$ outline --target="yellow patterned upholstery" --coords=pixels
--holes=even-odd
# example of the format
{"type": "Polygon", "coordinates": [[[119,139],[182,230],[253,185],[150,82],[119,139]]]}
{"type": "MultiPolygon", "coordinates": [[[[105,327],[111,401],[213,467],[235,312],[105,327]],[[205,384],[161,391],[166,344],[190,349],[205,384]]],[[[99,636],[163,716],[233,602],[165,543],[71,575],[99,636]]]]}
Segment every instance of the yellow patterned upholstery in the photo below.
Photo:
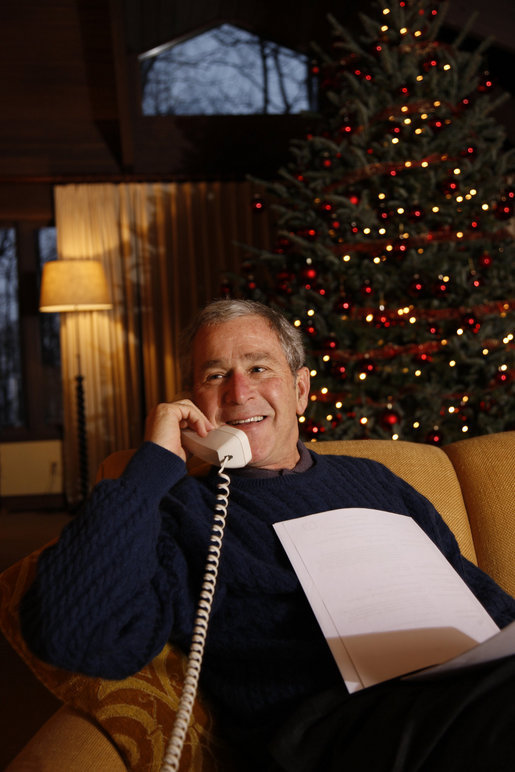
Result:
{"type": "MultiPolygon", "coordinates": [[[[1,611],[0,624],[7,638],[41,681],[69,707],[60,710],[36,743],[36,737],[9,768],[9,772],[22,772],[29,769],[75,772],[118,771],[115,758],[123,758],[122,767],[137,772],[152,772],[159,769],[164,748],[172,726],[184,671],[184,658],[169,646],[149,665],[133,677],[118,681],[89,678],[58,669],[41,662],[29,652],[20,634],[17,610],[20,599],[34,576],[37,552],[10,568],[0,576],[1,611]],[[31,765],[35,746],[42,748],[57,744],[63,750],[63,726],[76,727],[81,715],[83,732],[98,733],[98,727],[109,738],[118,752],[109,765],[94,761],[90,750],[85,750],[81,761],[74,746],[73,765],[64,752],[59,755],[60,766],[31,765]]],[[[463,553],[489,573],[511,594],[515,594],[515,513],[513,509],[515,489],[515,431],[469,439],[441,448],[413,443],[373,440],[316,443],[309,446],[320,453],[334,453],[368,457],[382,462],[432,501],[456,535],[463,553]]],[[[228,751],[217,741],[211,713],[202,700],[198,698],[180,768],[197,772],[229,772],[232,767],[228,751]]],[[[111,455],[101,466],[99,477],[118,477],[134,451],[125,451],[111,455]]],[[[205,466],[197,464],[190,472],[199,474],[205,466]]],[[[102,745],[103,759],[107,749],[102,745]]]]}
{"type": "MultiPolygon", "coordinates": [[[[60,669],[41,661],[29,651],[20,632],[18,613],[19,601],[34,579],[39,550],[10,567],[0,575],[0,595],[2,599],[0,618],[0,626],[6,638],[46,687],[67,705],[91,717],[116,746],[128,769],[149,772],[158,771],[174,719],[184,677],[185,657],[169,645],[147,666],[134,676],[118,681],[89,677],[60,669]]],[[[212,713],[199,697],[196,702],[183,753],[180,769],[198,772],[211,772],[230,769],[229,760],[213,729],[212,713]]]]}

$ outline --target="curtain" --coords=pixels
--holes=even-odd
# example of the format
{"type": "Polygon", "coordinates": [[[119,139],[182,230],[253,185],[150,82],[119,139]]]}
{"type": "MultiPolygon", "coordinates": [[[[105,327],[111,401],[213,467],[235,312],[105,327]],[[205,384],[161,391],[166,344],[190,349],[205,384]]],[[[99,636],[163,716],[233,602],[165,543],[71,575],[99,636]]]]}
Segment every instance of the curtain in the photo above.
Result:
{"type": "Polygon", "coordinates": [[[247,181],[180,183],[90,184],[56,186],[55,195],[58,259],[91,258],[103,262],[111,292],[113,311],[65,313],[61,316],[61,337],[64,425],[63,439],[65,490],[69,502],[78,501],[79,470],[76,377],[80,370],[84,379],[88,472],[91,483],[101,461],[111,452],[140,444],[147,412],[158,402],[169,400],[181,391],[182,382],[178,356],[180,334],[200,307],[220,294],[220,287],[226,276],[239,273],[241,262],[248,250],[242,246],[267,247],[271,244],[272,218],[268,208],[256,209],[251,204],[257,188],[247,181]]]}

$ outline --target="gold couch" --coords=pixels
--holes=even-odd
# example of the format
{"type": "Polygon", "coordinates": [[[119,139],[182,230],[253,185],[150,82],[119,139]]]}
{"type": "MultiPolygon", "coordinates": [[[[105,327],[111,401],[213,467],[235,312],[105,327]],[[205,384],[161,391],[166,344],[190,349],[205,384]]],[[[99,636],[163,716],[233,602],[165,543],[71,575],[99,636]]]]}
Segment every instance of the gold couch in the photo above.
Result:
{"type": "MultiPolygon", "coordinates": [[[[173,720],[184,670],[184,658],[169,646],[149,665],[133,677],[120,681],[107,681],[66,672],[39,661],[28,651],[19,633],[17,607],[21,596],[32,580],[37,556],[35,552],[0,575],[1,623],[4,634],[40,680],[65,704],[39,731],[9,766],[5,772],[33,770],[55,772],[122,772],[127,769],[142,772],[158,771],[173,720]]],[[[414,443],[376,440],[321,442],[312,446],[317,452],[364,456],[380,461],[430,499],[454,532],[464,555],[478,564],[511,594],[515,594],[515,436],[515,431],[462,440],[442,448],[414,443]]],[[[196,704],[181,763],[181,769],[202,772],[231,769],[230,755],[217,739],[212,713],[201,698],[196,704]]],[[[101,466],[99,477],[117,477],[130,457],[130,451],[111,455],[101,466]]],[[[8,732],[8,720],[3,726],[8,732]]]]}

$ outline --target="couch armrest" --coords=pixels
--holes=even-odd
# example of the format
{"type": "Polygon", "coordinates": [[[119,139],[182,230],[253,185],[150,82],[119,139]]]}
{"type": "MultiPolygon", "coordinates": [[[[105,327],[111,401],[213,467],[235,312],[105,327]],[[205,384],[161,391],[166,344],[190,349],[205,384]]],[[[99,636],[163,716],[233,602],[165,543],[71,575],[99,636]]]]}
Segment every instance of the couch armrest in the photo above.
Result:
{"type": "Polygon", "coordinates": [[[459,479],[468,514],[479,566],[510,594],[515,597],[515,431],[470,438],[453,443],[443,448],[451,460],[459,479]]]}
{"type": "Polygon", "coordinates": [[[64,705],[42,726],[18,755],[6,768],[5,772],[26,772],[31,769],[40,772],[105,772],[127,772],[127,768],[114,746],[95,723],[84,715],[70,707],[64,705]]]}

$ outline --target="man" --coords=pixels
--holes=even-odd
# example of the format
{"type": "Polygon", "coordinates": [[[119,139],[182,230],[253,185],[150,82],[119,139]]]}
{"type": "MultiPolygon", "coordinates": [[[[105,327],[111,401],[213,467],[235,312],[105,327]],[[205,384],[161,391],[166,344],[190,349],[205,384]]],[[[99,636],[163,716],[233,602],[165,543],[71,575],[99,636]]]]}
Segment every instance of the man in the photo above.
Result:
{"type": "Polygon", "coordinates": [[[22,630],[35,653],[61,667],[107,678],[122,678],[139,670],[159,652],[168,639],[188,652],[213,515],[217,481],[217,470],[197,479],[187,474],[180,430],[187,427],[202,435],[224,422],[239,427],[248,437],[253,457],[248,469],[232,471],[228,518],[201,679],[202,687],[214,699],[233,745],[244,749],[237,769],[314,771],[344,770],[393,770],[501,769],[500,760],[513,758],[511,738],[513,709],[503,710],[511,701],[514,664],[510,659],[501,670],[423,685],[397,681],[380,684],[349,697],[317,623],[272,527],[274,522],[326,510],[355,506],[386,510],[413,518],[430,536],[500,626],[515,618],[515,602],[459,553],[455,539],[429,502],[381,465],[366,459],[315,455],[298,442],[297,416],[306,408],[310,383],[299,334],[280,315],[261,305],[244,301],[218,301],[204,309],[192,330],[192,398],[157,406],[148,417],[145,440],[120,479],[102,481],[95,489],[83,514],[65,529],[58,543],[41,556],[36,581],[25,597],[22,609],[22,630]],[[485,749],[484,757],[495,766],[475,767],[461,747],[471,731],[492,717],[501,703],[505,722],[497,723],[494,747],[485,749]]]}

